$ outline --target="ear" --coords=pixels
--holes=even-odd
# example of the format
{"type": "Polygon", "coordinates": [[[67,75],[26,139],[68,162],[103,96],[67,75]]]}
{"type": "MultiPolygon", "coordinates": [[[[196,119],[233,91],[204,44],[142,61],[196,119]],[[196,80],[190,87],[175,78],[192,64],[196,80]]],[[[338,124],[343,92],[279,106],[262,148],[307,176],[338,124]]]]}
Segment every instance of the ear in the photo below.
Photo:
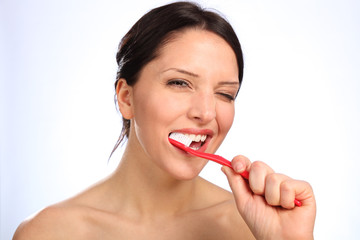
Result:
{"type": "Polygon", "coordinates": [[[122,115],[125,119],[131,119],[133,116],[132,104],[132,100],[133,88],[127,84],[126,80],[122,78],[120,79],[119,79],[116,87],[117,103],[118,103],[119,109],[122,115]]]}

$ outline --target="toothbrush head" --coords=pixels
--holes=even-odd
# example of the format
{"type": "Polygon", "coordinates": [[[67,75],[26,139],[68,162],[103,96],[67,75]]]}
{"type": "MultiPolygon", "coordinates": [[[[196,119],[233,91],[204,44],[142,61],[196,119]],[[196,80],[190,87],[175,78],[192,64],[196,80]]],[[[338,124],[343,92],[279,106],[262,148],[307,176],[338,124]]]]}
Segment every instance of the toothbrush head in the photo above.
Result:
{"type": "Polygon", "coordinates": [[[192,140],[184,134],[176,132],[174,132],[170,134],[169,138],[181,143],[186,146],[189,147],[192,142],[192,140]]]}

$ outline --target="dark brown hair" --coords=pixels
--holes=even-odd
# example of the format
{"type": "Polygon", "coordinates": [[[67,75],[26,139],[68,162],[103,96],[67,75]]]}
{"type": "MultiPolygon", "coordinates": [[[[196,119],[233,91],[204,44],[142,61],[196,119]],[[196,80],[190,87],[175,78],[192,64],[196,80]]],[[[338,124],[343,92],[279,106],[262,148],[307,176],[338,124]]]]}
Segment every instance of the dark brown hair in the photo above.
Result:
{"type": "MultiPolygon", "coordinates": [[[[140,72],[147,63],[156,58],[159,51],[166,43],[169,38],[175,33],[190,28],[196,28],[212,32],[223,38],[231,47],[236,55],[239,73],[239,81],[241,86],[243,75],[243,59],[241,47],[238,39],[231,25],[218,13],[204,9],[195,3],[189,2],[177,2],[159,7],[152,10],[139,19],[122,39],[119,45],[118,51],[116,55],[116,60],[119,66],[116,78],[115,89],[120,78],[124,78],[129,86],[133,86],[137,81],[140,72]]],[[[130,125],[130,120],[123,118],[123,125],[121,134],[113,150],[113,153],[125,137],[129,137],[130,125]]]]}

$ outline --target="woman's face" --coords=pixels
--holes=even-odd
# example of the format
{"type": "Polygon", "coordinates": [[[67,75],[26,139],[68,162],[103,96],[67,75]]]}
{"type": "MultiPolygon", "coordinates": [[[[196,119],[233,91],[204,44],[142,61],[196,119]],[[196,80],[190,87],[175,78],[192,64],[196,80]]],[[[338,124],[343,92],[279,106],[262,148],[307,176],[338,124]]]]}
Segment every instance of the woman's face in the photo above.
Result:
{"type": "Polygon", "coordinates": [[[234,116],[234,99],[239,87],[238,68],[235,54],[229,45],[219,36],[209,31],[190,29],[178,34],[160,50],[158,57],[146,65],[141,72],[137,83],[132,87],[131,102],[132,115],[130,135],[128,144],[134,144],[138,157],[145,160],[145,164],[163,170],[177,179],[191,179],[197,176],[205,165],[207,160],[192,156],[171,145],[168,140],[169,133],[176,132],[195,135],[194,138],[203,138],[204,142],[195,143],[191,145],[200,151],[214,153],[224,139],[232,124],[234,116]]]}

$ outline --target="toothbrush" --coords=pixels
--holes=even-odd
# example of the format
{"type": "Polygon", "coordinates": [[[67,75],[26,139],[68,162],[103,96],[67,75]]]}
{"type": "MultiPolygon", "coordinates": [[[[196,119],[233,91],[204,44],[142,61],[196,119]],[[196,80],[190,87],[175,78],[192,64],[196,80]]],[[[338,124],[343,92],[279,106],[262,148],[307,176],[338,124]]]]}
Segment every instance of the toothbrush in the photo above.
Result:
{"type": "MultiPolygon", "coordinates": [[[[222,165],[228,166],[228,167],[232,168],[231,163],[231,162],[224,158],[218,155],[201,152],[200,152],[189,147],[192,141],[191,139],[183,134],[179,133],[171,133],[169,137],[169,142],[173,145],[184,151],[196,156],[210,160],[222,165]]],[[[248,180],[249,178],[249,172],[245,170],[244,172],[240,173],[240,175],[244,178],[248,180]]],[[[295,199],[294,201],[295,205],[300,207],[302,204],[299,200],[295,199]]]]}

